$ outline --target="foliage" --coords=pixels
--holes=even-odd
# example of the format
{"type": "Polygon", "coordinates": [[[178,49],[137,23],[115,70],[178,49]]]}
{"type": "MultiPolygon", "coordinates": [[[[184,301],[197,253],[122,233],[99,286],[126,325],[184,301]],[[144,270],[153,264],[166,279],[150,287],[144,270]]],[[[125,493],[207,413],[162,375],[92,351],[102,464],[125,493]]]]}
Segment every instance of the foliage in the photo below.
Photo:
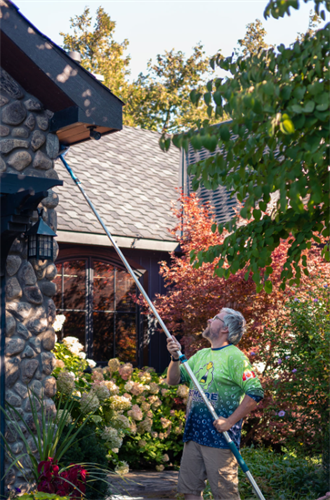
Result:
{"type": "Polygon", "coordinates": [[[66,50],[78,51],[83,59],[81,63],[84,68],[92,73],[104,76],[104,84],[111,89],[112,92],[119,97],[128,92],[128,84],[126,79],[130,72],[129,67],[130,57],[123,55],[129,44],[127,38],[121,43],[115,42],[114,35],[116,24],[104,10],[101,6],[97,9],[95,23],[92,29],[92,19],[89,8],[85,7],[83,13],[70,19],[73,34],[60,33],[63,38],[63,48],[66,50]]]}
{"type": "MultiPolygon", "coordinates": [[[[57,494],[52,494],[41,492],[30,492],[19,496],[19,500],[69,500],[69,497],[65,496],[60,496],[57,494]]],[[[13,498],[15,497],[9,497],[11,498],[9,499],[13,498]]]]}
{"type": "MultiPolygon", "coordinates": [[[[312,449],[314,453],[324,453],[324,462],[326,462],[325,454],[328,449],[328,443],[324,438],[327,433],[329,422],[329,389],[330,355],[329,351],[330,335],[330,303],[327,283],[324,288],[314,288],[308,294],[298,293],[295,298],[291,298],[286,304],[287,312],[286,317],[278,321],[274,329],[266,329],[263,338],[263,350],[259,350],[256,356],[256,365],[263,366],[262,371],[264,383],[268,396],[261,418],[257,425],[261,428],[267,428],[261,432],[264,438],[268,436],[271,441],[300,447],[307,455],[312,449]]],[[[252,428],[254,436],[258,439],[258,430],[252,428]]],[[[325,468],[329,469],[329,463],[325,468]]]]}
{"type": "Polygon", "coordinates": [[[241,55],[246,57],[253,55],[257,55],[260,49],[266,49],[270,46],[265,42],[265,37],[267,33],[260,20],[257,18],[254,22],[247,24],[246,29],[246,33],[243,39],[238,39],[239,49],[235,51],[237,55],[241,55]]]}
{"type": "MultiPolygon", "coordinates": [[[[180,438],[182,437],[185,417],[184,407],[189,389],[183,385],[176,387],[168,387],[163,378],[159,377],[152,368],[134,369],[130,363],[121,363],[116,359],[111,359],[105,368],[94,368],[91,373],[76,372],[74,379],[67,368],[72,367],[72,355],[61,359],[64,366],[55,368],[54,374],[58,381],[58,397],[65,401],[74,401],[70,417],[74,419],[81,409],[87,412],[92,408],[93,414],[85,431],[96,435],[106,449],[109,462],[119,472],[127,467],[126,460],[132,468],[155,467],[162,469],[167,465],[178,463],[183,445],[180,438]]],[[[56,354],[62,348],[56,344],[56,354]]]]}
{"type": "Polygon", "coordinates": [[[201,88],[205,84],[210,73],[209,60],[205,53],[201,44],[195,46],[191,55],[187,57],[182,51],[169,50],[162,55],[157,55],[156,62],[148,61],[146,74],[141,73],[135,81],[129,83],[128,78],[130,74],[130,57],[124,55],[129,43],[127,39],[120,43],[116,42],[114,38],[116,24],[101,6],[97,9],[96,20],[93,28],[90,9],[86,7],[83,13],[70,19],[73,33],[60,33],[63,38],[63,49],[68,50],[75,50],[81,54],[83,67],[95,74],[103,75],[104,83],[114,94],[125,102],[123,110],[124,124],[151,130],[167,132],[175,132],[179,127],[190,128],[196,120],[207,118],[206,107],[197,110],[188,97],[193,88],[201,88]]]}
{"type": "Polygon", "coordinates": [[[70,498],[79,500],[83,494],[85,496],[86,486],[86,480],[89,473],[79,465],[72,465],[61,471],[56,461],[49,457],[48,459],[40,462],[38,466],[39,477],[38,484],[38,492],[55,493],[61,496],[70,496],[70,498]]]}
{"type": "MultiPolygon", "coordinates": [[[[87,425],[82,436],[73,443],[63,456],[61,460],[61,465],[68,466],[79,458],[79,462],[84,463],[90,463],[97,464],[94,468],[98,475],[94,479],[88,478],[86,486],[86,497],[90,500],[100,500],[106,496],[109,488],[109,484],[106,480],[106,474],[105,470],[108,466],[107,451],[101,439],[95,434],[93,426],[87,425]],[[105,481],[99,481],[99,477],[103,478],[105,481]]],[[[63,432],[60,441],[65,440],[67,432],[67,427],[63,432]]]]}
{"type": "MultiPolygon", "coordinates": [[[[322,254],[329,261],[329,243],[325,244],[330,233],[328,164],[329,148],[329,24],[312,34],[308,33],[289,47],[281,46],[248,55],[223,57],[220,53],[211,60],[212,68],[218,67],[231,73],[227,79],[215,78],[209,81],[204,92],[194,89],[191,94],[191,101],[197,105],[202,99],[208,107],[209,118],[221,121],[225,112],[232,120],[218,126],[212,126],[210,121],[197,122],[193,130],[174,136],[173,145],[187,149],[190,142],[197,151],[203,147],[215,155],[188,167],[196,190],[201,183],[208,189],[214,189],[221,183],[244,203],[239,214],[246,223],[238,225],[238,217],[225,224],[214,225],[213,230],[222,234],[225,228],[228,232],[222,243],[191,255],[196,266],[218,259],[215,272],[221,277],[237,273],[245,267],[252,273],[259,290],[263,287],[270,292],[274,279],[272,254],[285,238],[288,242],[285,261],[281,275],[281,286],[299,284],[303,273],[308,273],[305,251],[310,248],[313,240],[323,245],[322,254]],[[273,213],[267,213],[271,199],[274,204],[273,213]]],[[[298,8],[298,0],[287,1],[271,1],[265,10],[265,16],[281,17],[291,6],[298,8]]],[[[161,145],[165,150],[170,146],[170,139],[162,138],[161,145]]],[[[330,9],[328,1],[315,0],[317,6],[324,4],[330,9]]]]}
{"type": "Polygon", "coordinates": [[[181,336],[180,342],[184,345],[186,356],[209,344],[201,335],[209,318],[214,316],[223,307],[232,307],[242,312],[247,321],[247,330],[238,346],[249,358],[260,378],[265,391],[265,397],[256,410],[246,419],[242,433],[242,446],[255,442],[270,444],[278,448],[289,439],[308,453],[313,449],[322,452],[322,434],[327,417],[327,370],[329,333],[326,326],[329,319],[329,302],[324,295],[327,290],[324,286],[330,281],[330,265],[324,266],[320,248],[315,244],[307,253],[310,277],[304,276],[299,288],[292,286],[281,292],[278,286],[288,242],[284,241],[273,253],[275,286],[269,295],[263,290],[258,294],[251,273],[246,281],[244,269],[227,279],[214,277],[215,262],[204,263],[197,269],[190,264],[189,254],[192,249],[198,251],[206,245],[218,245],[227,234],[212,233],[212,210],[200,205],[195,193],[189,197],[181,196],[182,208],[174,211],[180,221],[173,232],[178,235],[182,229],[182,236],[178,238],[182,252],[181,257],[172,252],[170,264],[162,263],[160,272],[165,281],[167,293],[156,297],[155,304],[159,313],[172,333],[181,336]],[[289,411],[285,419],[278,414],[282,411],[289,411]],[[278,383],[284,379],[286,385],[278,383]],[[306,351],[306,337],[309,343],[306,351]],[[290,371],[285,375],[282,369],[290,371]],[[181,217],[183,213],[183,226],[181,217]],[[301,309],[296,308],[297,303],[301,309]]]}
{"type": "Polygon", "coordinates": [[[207,118],[206,105],[196,109],[189,97],[191,91],[196,87],[200,89],[210,75],[209,59],[205,54],[202,44],[198,44],[193,49],[192,55],[188,57],[181,51],[165,51],[165,55],[157,55],[155,64],[150,60],[147,67],[147,74],[140,74],[136,82],[137,86],[142,89],[142,99],[136,101],[133,105],[134,121],[136,126],[162,132],[162,133],[175,132],[180,128],[186,129],[192,126],[197,119],[203,120],[207,118]]]}
{"type": "Polygon", "coordinates": [[[46,407],[43,400],[34,395],[29,394],[29,403],[31,414],[31,419],[25,419],[14,407],[7,403],[6,408],[0,408],[5,413],[6,417],[7,427],[10,434],[16,435],[21,439],[24,444],[26,451],[18,456],[14,455],[6,438],[6,436],[2,436],[5,444],[6,450],[12,462],[8,469],[8,471],[15,466],[20,469],[27,482],[29,482],[29,470],[31,467],[31,473],[34,481],[38,484],[40,478],[39,461],[46,462],[50,457],[56,461],[60,461],[62,456],[71,445],[83,429],[89,418],[87,418],[81,423],[81,413],[77,416],[77,421],[71,425],[65,440],[59,445],[59,439],[65,426],[68,424],[68,416],[71,412],[74,405],[74,401],[68,401],[64,402],[60,397],[57,406],[63,410],[54,414],[52,410],[46,407]]]}
{"type": "MultiPolygon", "coordinates": [[[[244,459],[249,465],[249,469],[256,480],[259,487],[267,499],[278,500],[316,500],[317,496],[322,495],[326,492],[326,486],[320,473],[320,458],[316,455],[312,458],[304,457],[284,448],[282,453],[276,453],[271,449],[250,447],[252,448],[242,448],[241,453],[244,459]]],[[[239,489],[241,500],[252,500],[253,496],[252,488],[248,480],[239,467],[239,489]]],[[[210,500],[213,498],[208,485],[203,495],[205,500],[210,500]]]]}

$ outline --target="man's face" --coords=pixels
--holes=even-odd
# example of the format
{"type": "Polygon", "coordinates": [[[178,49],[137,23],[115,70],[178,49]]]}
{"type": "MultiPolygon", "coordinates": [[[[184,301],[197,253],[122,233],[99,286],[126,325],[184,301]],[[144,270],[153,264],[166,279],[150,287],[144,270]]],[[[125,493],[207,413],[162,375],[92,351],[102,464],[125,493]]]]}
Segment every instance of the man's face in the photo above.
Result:
{"type": "Polygon", "coordinates": [[[204,331],[202,335],[205,339],[206,338],[210,340],[216,340],[219,336],[223,330],[227,328],[224,323],[224,318],[226,314],[225,313],[221,311],[221,312],[212,318],[207,321],[207,327],[204,331]]]}

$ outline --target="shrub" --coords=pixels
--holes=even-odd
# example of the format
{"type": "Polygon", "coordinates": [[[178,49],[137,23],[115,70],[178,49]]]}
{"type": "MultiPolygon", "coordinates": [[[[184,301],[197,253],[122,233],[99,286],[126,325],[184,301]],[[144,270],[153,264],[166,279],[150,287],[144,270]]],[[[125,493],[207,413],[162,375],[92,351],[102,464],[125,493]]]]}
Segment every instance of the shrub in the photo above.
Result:
{"type": "MultiPolygon", "coordinates": [[[[87,478],[86,487],[86,498],[89,500],[100,500],[106,497],[109,487],[108,483],[106,481],[106,474],[105,470],[108,464],[107,455],[107,451],[101,439],[96,435],[94,426],[87,426],[85,428],[83,437],[78,438],[66,452],[61,459],[61,465],[67,467],[76,461],[78,456],[80,464],[81,463],[97,464],[101,469],[95,469],[93,474],[87,478]],[[97,471],[98,478],[93,477],[97,471]]],[[[59,443],[66,438],[66,431],[64,431],[59,443]]]]}
{"type": "Polygon", "coordinates": [[[77,355],[68,349],[64,357],[62,345],[56,344],[55,355],[60,351],[62,364],[55,369],[54,374],[59,381],[57,398],[73,401],[74,408],[71,412],[72,419],[81,412],[90,417],[96,436],[107,450],[107,458],[111,467],[119,469],[126,468],[125,461],[133,468],[157,467],[161,468],[179,463],[183,445],[182,440],[185,418],[185,405],[189,389],[185,386],[170,387],[150,368],[134,369],[130,363],[123,363],[111,358],[106,368],[95,368],[89,373],[83,373],[83,365],[80,359],[80,370],[77,355]],[[75,373],[70,373],[67,368],[74,368],[75,373]]]}

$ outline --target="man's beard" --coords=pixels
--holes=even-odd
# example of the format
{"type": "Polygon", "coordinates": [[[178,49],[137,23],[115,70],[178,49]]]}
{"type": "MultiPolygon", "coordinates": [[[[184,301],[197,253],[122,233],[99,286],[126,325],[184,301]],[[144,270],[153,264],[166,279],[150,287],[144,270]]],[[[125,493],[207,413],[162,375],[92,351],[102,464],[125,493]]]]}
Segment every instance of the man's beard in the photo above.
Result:
{"type": "Polygon", "coordinates": [[[218,334],[211,331],[211,329],[209,325],[204,331],[203,330],[202,336],[210,341],[212,341],[218,338],[218,334]]]}

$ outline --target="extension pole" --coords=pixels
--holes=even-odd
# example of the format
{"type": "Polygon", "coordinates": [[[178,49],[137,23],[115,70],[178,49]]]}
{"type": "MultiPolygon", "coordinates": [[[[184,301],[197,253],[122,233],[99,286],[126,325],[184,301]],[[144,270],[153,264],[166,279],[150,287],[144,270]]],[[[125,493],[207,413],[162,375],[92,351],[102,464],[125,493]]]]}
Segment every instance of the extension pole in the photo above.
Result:
{"type": "MultiPolygon", "coordinates": [[[[63,154],[60,154],[60,158],[73,180],[80,190],[82,194],[104,230],[120,258],[124,264],[127,270],[134,280],[138,288],[144,297],[167,337],[171,339],[173,338],[167,328],[147,294],[131,268],[125,257],[117,245],[112,236],[99,215],[93,204],[84,190],[79,179],[75,175],[65,159],[63,154]]],[[[241,455],[226,430],[223,434],[229,447],[252,486],[257,496],[261,500],[266,500],[259,488],[241,455]]],[[[218,416],[208,399],[204,391],[200,385],[191,369],[187,363],[187,359],[179,349],[177,353],[181,362],[202,398],[204,402],[214,419],[218,419],[218,416]]]]}

